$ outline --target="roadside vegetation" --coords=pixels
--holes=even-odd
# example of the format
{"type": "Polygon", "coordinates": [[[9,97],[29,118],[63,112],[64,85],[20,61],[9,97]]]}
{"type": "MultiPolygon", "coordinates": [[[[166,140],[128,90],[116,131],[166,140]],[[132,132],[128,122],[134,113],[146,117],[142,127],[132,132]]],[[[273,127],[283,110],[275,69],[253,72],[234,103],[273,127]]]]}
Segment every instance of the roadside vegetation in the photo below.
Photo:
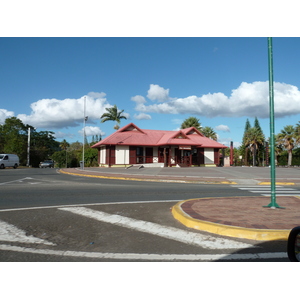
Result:
{"type": "MultiPolygon", "coordinates": [[[[19,155],[21,166],[26,166],[27,161],[28,133],[30,128],[30,165],[33,167],[38,167],[40,162],[46,160],[54,160],[56,167],[79,167],[82,160],[83,144],[80,142],[69,143],[65,140],[59,142],[55,140],[55,133],[51,131],[38,131],[32,126],[23,124],[21,120],[15,117],[11,117],[6,119],[4,124],[0,124],[0,153],[10,153],[19,155]]],[[[234,166],[265,166],[269,165],[269,140],[265,136],[259,124],[259,120],[255,118],[253,126],[246,120],[245,128],[241,146],[233,149],[234,166]]],[[[276,142],[275,151],[276,165],[281,166],[300,166],[300,121],[295,125],[286,125],[275,137],[276,142]]],[[[102,136],[93,136],[90,142],[85,137],[84,149],[85,167],[98,166],[97,160],[98,150],[90,147],[101,140],[102,136]]],[[[202,128],[199,118],[194,117],[189,117],[182,122],[181,129],[187,128],[192,126],[196,128],[207,137],[217,141],[217,135],[213,128],[207,126],[202,128]]],[[[120,119],[126,119],[118,109],[114,108],[115,109],[100,117],[101,122],[110,121],[115,121],[117,126],[120,122],[120,119]]],[[[230,156],[230,148],[225,149],[225,156],[230,156]]]]}
{"type": "MultiPolygon", "coordinates": [[[[23,124],[21,120],[15,117],[11,117],[6,119],[4,124],[0,125],[0,153],[7,153],[16,154],[20,157],[20,166],[26,166],[27,162],[28,133],[30,127],[30,155],[29,159],[31,167],[38,167],[40,162],[46,160],[54,160],[55,163],[55,167],[78,167],[82,158],[83,145],[79,142],[72,143],[70,144],[65,140],[61,142],[56,141],[54,135],[55,133],[51,131],[38,131],[32,126],[23,124]]],[[[97,166],[97,149],[90,148],[90,145],[94,144],[102,138],[97,136],[92,139],[91,143],[89,143],[86,138],[85,147],[85,166],[97,166]]]]}
{"type": "MultiPolygon", "coordinates": [[[[269,165],[270,151],[270,143],[269,139],[266,139],[260,126],[258,119],[256,117],[252,128],[248,119],[246,121],[242,144],[238,149],[234,149],[234,165],[257,166],[265,166],[269,165]]],[[[286,125],[275,137],[275,164],[278,166],[300,166],[300,121],[295,125],[286,125]]]]}

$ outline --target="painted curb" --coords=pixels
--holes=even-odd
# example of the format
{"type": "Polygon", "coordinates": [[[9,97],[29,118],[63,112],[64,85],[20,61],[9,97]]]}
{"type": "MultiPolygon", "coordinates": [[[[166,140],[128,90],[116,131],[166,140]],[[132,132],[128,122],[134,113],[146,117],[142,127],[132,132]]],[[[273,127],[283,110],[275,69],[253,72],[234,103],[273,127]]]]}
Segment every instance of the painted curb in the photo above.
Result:
{"type": "Polygon", "coordinates": [[[214,223],[206,221],[197,220],[191,217],[182,210],[181,207],[182,204],[193,199],[188,199],[190,200],[185,200],[178,203],[172,207],[172,213],[173,217],[187,227],[195,229],[204,231],[215,234],[231,237],[247,239],[262,241],[283,240],[287,240],[290,232],[290,230],[271,230],[246,228],[226,225],[214,223]]]}
{"type": "Polygon", "coordinates": [[[237,184],[236,182],[226,181],[217,182],[215,181],[198,181],[186,180],[158,179],[144,178],[124,177],[112,176],[94,175],[78,173],[67,172],[60,169],[59,172],[64,174],[76,176],[89,177],[94,178],[111,179],[120,180],[137,181],[158,182],[182,183],[203,184],[231,184],[229,185],[237,184]]]}

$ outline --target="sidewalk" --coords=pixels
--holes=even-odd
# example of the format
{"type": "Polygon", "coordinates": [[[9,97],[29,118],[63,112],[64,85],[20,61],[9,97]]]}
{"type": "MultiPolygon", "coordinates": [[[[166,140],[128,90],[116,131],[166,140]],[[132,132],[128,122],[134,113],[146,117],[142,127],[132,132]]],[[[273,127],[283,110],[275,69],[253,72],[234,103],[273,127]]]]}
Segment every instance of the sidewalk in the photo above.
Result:
{"type": "MultiPolygon", "coordinates": [[[[257,196],[251,197],[240,197],[206,198],[191,199],[180,202],[173,206],[172,211],[173,217],[186,226],[194,229],[201,230],[220,235],[232,237],[256,240],[287,240],[289,233],[292,228],[300,225],[300,197],[294,196],[285,196],[277,197],[277,204],[285,209],[277,208],[276,209],[263,207],[268,205],[271,201],[269,197],[257,196]]],[[[61,173],[78,176],[82,176],[123,180],[148,181],[173,182],[201,184],[269,184],[268,175],[270,171],[269,168],[150,168],[137,169],[113,168],[85,168],[84,170],[77,168],[73,169],[60,169],[61,173]]],[[[296,185],[300,184],[300,178],[298,178],[299,168],[277,170],[276,184],[296,185]]]]}
{"type": "Polygon", "coordinates": [[[186,200],[178,203],[172,209],[172,213],[175,219],[176,219],[186,226],[192,228],[205,231],[216,234],[232,237],[256,240],[287,240],[289,233],[292,228],[300,225],[300,198],[296,196],[285,196],[277,197],[276,203],[285,209],[277,208],[276,209],[263,207],[268,206],[271,201],[269,197],[257,196],[251,197],[237,197],[215,198],[206,198],[186,200]]]}

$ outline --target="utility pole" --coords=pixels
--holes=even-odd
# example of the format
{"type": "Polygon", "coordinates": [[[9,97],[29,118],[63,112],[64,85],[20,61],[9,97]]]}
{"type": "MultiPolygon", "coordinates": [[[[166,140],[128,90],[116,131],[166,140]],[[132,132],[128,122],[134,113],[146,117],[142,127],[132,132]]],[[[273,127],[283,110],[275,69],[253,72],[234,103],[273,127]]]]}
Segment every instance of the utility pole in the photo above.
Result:
{"type": "Polygon", "coordinates": [[[31,166],[30,165],[30,141],[31,129],[32,128],[28,127],[28,137],[27,152],[27,167],[31,166]]]}

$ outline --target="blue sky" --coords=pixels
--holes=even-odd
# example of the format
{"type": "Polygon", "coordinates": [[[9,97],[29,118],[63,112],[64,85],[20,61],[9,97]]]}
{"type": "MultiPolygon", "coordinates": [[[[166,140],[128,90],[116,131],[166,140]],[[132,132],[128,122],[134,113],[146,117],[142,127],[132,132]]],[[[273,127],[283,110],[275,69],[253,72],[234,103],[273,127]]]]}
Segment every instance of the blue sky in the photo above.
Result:
{"type": "MultiPolygon", "coordinates": [[[[247,117],[252,125],[256,115],[267,138],[269,134],[268,69],[268,55],[267,38],[211,37],[112,37],[59,38],[45,37],[39,38],[1,37],[0,42],[1,87],[0,92],[0,123],[4,123],[5,117],[16,116],[25,123],[36,127],[37,131],[46,130],[54,131],[58,141],[65,139],[69,142],[82,141],[83,113],[83,100],[86,96],[86,114],[89,118],[85,128],[90,140],[92,135],[101,134],[105,137],[114,132],[114,122],[100,123],[100,117],[106,108],[115,104],[123,110],[128,119],[121,122],[121,127],[131,122],[143,129],[154,129],[177,130],[184,119],[190,116],[198,117],[202,126],[211,126],[217,133],[219,142],[226,145],[233,141],[236,146],[240,145],[247,117]]],[[[273,41],[275,100],[275,133],[279,132],[285,125],[295,125],[300,119],[300,79],[298,75],[300,67],[300,39],[295,37],[289,38],[274,37],[273,41]]]]}

